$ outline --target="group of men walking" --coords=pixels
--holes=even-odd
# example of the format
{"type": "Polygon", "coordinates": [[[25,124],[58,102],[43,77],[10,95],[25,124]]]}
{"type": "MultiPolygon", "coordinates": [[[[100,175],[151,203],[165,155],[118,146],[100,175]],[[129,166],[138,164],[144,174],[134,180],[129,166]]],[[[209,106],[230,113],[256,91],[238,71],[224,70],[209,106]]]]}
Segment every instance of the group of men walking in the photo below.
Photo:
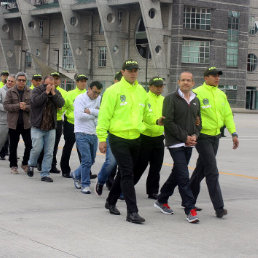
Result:
{"type": "Polygon", "coordinates": [[[223,72],[214,67],[208,68],[204,73],[204,84],[192,90],[194,83],[193,73],[187,72],[182,72],[178,81],[178,89],[164,98],[162,94],[164,87],[164,79],[155,75],[149,82],[149,93],[137,82],[139,67],[138,62],[130,59],[125,61],[120,72],[116,74],[114,84],[106,89],[101,99],[100,95],[103,89],[102,83],[96,81],[92,82],[86,91],[87,77],[83,74],[77,74],[76,79],[76,88],[68,93],[60,87],[61,82],[59,73],[53,73],[42,80],[42,76],[38,74],[33,76],[31,89],[26,86],[26,73],[20,73],[8,76],[5,86],[0,91],[0,110],[1,114],[0,125],[1,134],[0,141],[0,150],[7,140],[8,128],[10,137],[10,165],[12,173],[18,173],[17,158],[17,145],[21,134],[25,144],[25,150],[22,162],[22,167],[31,178],[34,174],[34,168],[38,167],[41,171],[41,180],[47,182],[54,182],[49,173],[58,173],[56,156],[59,142],[63,131],[65,143],[62,154],[60,164],[63,177],[73,178],[75,188],[80,189],[83,194],[91,194],[91,168],[95,161],[98,141],[100,152],[106,153],[106,159],[100,172],[95,187],[95,192],[101,196],[105,182],[110,190],[104,207],[112,214],[121,215],[116,205],[122,193],[127,207],[127,215],[126,220],[133,223],[142,223],[146,220],[139,214],[138,210],[135,187],[149,164],[149,169],[146,185],[146,191],[149,199],[155,199],[154,206],[165,214],[173,214],[173,210],[167,202],[177,185],[179,190],[187,220],[191,223],[199,222],[197,211],[202,210],[195,205],[199,194],[201,181],[205,176],[210,197],[214,207],[216,216],[221,218],[228,213],[224,206],[219,181],[219,175],[216,163],[216,157],[220,135],[220,128],[225,126],[232,135],[233,149],[237,148],[239,144],[231,110],[225,94],[218,87],[219,79],[223,72]],[[166,146],[173,160],[174,165],[170,175],[159,191],[160,173],[162,166],[164,154],[164,137],[166,146]],[[70,155],[75,142],[80,162],[79,168],[72,171],[69,165],[70,155]],[[193,147],[196,147],[199,154],[196,167],[190,179],[188,169],[193,147]]]}

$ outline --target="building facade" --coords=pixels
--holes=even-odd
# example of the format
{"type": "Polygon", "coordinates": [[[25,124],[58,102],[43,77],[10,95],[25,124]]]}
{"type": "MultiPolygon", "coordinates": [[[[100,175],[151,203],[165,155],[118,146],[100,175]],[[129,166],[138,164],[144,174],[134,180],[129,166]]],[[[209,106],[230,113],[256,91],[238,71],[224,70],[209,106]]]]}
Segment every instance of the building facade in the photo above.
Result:
{"type": "MultiPolygon", "coordinates": [[[[136,59],[140,65],[139,80],[144,86],[151,77],[158,75],[164,77],[167,85],[165,94],[176,89],[178,76],[183,71],[187,70],[194,74],[196,85],[202,84],[204,68],[215,66],[223,71],[220,88],[225,91],[232,107],[248,108],[246,98],[251,87],[255,88],[251,82],[255,83],[255,75],[251,72],[247,72],[250,62],[249,53],[258,54],[250,48],[255,45],[248,41],[250,27],[249,18],[249,0],[209,0],[205,1],[177,0],[44,0],[17,0],[15,1],[1,1],[0,20],[0,69],[15,72],[24,70],[31,76],[34,72],[46,74],[53,70],[57,70],[64,75],[63,82],[65,88],[69,90],[73,87],[73,78],[75,73],[83,73],[88,75],[91,80],[100,80],[107,88],[112,82],[114,73],[120,69],[124,60],[128,58],[136,59]]],[[[255,0],[251,0],[250,6],[255,4],[255,0]]],[[[256,20],[255,9],[251,9],[256,20]]],[[[255,41],[255,36],[251,35],[251,40],[255,41]]]]}

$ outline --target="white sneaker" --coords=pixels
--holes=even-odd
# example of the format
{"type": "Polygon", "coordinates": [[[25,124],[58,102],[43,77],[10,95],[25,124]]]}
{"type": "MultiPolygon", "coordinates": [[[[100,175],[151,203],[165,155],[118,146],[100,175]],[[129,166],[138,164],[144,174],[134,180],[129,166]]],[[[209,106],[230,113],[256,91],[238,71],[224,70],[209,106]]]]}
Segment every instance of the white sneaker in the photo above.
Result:
{"type": "Polygon", "coordinates": [[[75,177],[74,172],[71,172],[70,175],[73,179],[74,181],[74,185],[76,189],[81,189],[81,183],[79,179],[78,181],[75,177]]]}
{"type": "Polygon", "coordinates": [[[11,173],[14,174],[19,174],[18,169],[17,167],[11,167],[11,173]]]}
{"type": "Polygon", "coordinates": [[[91,192],[90,187],[86,186],[87,187],[83,187],[81,190],[82,193],[87,194],[91,194],[91,192]]]}

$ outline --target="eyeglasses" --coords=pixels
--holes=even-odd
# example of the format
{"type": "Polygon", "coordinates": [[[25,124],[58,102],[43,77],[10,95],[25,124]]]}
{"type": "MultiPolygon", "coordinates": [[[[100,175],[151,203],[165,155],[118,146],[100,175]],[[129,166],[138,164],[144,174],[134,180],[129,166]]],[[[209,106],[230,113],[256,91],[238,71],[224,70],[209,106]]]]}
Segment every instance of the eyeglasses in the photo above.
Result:
{"type": "Polygon", "coordinates": [[[18,82],[26,82],[26,79],[17,79],[18,82]]]}

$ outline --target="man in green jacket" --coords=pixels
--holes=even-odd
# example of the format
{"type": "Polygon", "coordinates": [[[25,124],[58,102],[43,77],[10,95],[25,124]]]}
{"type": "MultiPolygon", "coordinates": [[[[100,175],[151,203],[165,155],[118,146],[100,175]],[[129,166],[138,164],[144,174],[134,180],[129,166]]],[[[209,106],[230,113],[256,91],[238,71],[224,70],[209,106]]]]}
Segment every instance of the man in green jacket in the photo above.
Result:
{"type": "MultiPolygon", "coordinates": [[[[140,155],[139,161],[137,164],[134,179],[135,184],[137,184],[148,165],[150,163],[148,175],[146,183],[146,190],[149,199],[157,199],[158,194],[159,190],[160,172],[162,166],[164,155],[164,127],[156,125],[150,125],[144,122],[145,130],[141,134],[140,138],[141,142],[140,155]]],[[[162,94],[164,87],[164,83],[163,79],[158,76],[154,76],[156,77],[151,78],[149,82],[148,103],[150,110],[158,117],[162,117],[162,110],[164,98],[161,94],[162,94]]]]}
{"type": "Polygon", "coordinates": [[[88,78],[84,74],[80,74],[76,76],[76,87],[75,89],[68,92],[67,93],[65,99],[64,112],[65,112],[63,128],[63,131],[65,143],[62,154],[61,158],[60,165],[62,172],[62,176],[67,178],[71,178],[70,174],[71,170],[69,163],[71,152],[75,142],[74,125],[74,105],[73,105],[76,97],[86,92],[86,86],[88,78]]]}
{"type": "Polygon", "coordinates": [[[109,131],[109,141],[112,152],[118,164],[119,170],[106,201],[105,208],[109,210],[111,214],[120,215],[120,211],[116,208],[116,204],[122,189],[127,207],[127,221],[134,223],[142,223],[146,220],[138,214],[134,184],[134,168],[139,156],[140,140],[140,134],[144,129],[143,121],[149,124],[162,123],[162,118],[158,119],[149,111],[147,94],[143,87],[137,82],[138,70],[139,67],[137,61],[131,60],[124,61],[121,72],[123,76],[120,82],[114,84],[105,91],[99,112],[98,125],[96,130],[99,141],[99,148],[100,152],[105,153],[107,147],[106,140],[109,131]]]}
{"type": "Polygon", "coordinates": [[[216,160],[216,156],[219,144],[220,133],[220,129],[224,124],[232,136],[233,144],[233,149],[237,149],[239,145],[238,136],[236,132],[235,126],[231,109],[225,93],[218,88],[220,77],[223,73],[215,67],[212,67],[205,70],[204,77],[205,82],[200,86],[193,90],[197,95],[200,102],[201,109],[202,127],[197,143],[196,148],[199,154],[196,167],[190,180],[191,188],[196,201],[200,190],[200,184],[203,178],[206,177],[206,182],[211,200],[217,217],[221,218],[228,213],[224,206],[223,199],[219,182],[219,175],[216,160]]]}
{"type": "Polygon", "coordinates": [[[0,88],[1,88],[5,85],[7,81],[7,77],[9,76],[9,72],[7,71],[2,71],[1,74],[0,88]]]}

